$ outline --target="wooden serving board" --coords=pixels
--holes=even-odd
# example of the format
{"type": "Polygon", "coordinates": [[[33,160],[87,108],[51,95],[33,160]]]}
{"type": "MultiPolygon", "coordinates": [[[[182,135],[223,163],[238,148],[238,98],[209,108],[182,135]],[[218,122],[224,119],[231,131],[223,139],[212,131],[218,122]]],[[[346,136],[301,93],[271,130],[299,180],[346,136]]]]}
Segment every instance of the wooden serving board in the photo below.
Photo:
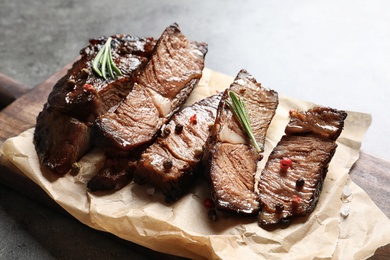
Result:
{"type": "MultiPolygon", "coordinates": [[[[41,110],[54,84],[66,73],[70,66],[69,64],[48,79],[34,88],[30,89],[14,80],[0,73],[0,110],[0,141],[0,147],[6,139],[16,136],[35,125],[36,117],[41,110]]],[[[389,172],[390,166],[390,162],[370,155],[361,151],[359,159],[352,168],[350,174],[352,180],[367,192],[370,197],[383,212],[390,218],[390,205],[389,201],[390,195],[390,176],[389,172]]],[[[66,214],[64,210],[53,201],[49,197],[43,190],[11,165],[0,157],[0,182],[22,194],[56,210],[66,214]]],[[[390,259],[390,244],[378,249],[372,259],[390,259]]]]}

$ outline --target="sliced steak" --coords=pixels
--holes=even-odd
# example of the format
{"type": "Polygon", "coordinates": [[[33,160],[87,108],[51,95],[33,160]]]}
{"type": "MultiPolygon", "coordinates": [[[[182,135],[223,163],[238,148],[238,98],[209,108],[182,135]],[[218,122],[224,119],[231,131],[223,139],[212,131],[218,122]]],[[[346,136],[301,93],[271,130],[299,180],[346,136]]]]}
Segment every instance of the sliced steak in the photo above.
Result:
{"type": "Polygon", "coordinates": [[[151,38],[142,38],[126,35],[117,35],[112,37],[111,48],[114,61],[123,74],[113,79],[108,76],[107,80],[95,74],[92,69],[92,62],[106,41],[105,37],[90,40],[90,45],[80,51],[81,57],[72,67],[64,77],[57,82],[49,96],[48,101],[52,107],[64,113],[77,117],[83,121],[92,120],[96,117],[104,113],[113,106],[118,104],[129,93],[132,88],[135,78],[148,60],[156,42],[151,38]]]}
{"type": "Polygon", "coordinates": [[[63,114],[52,108],[50,105],[46,104],[43,110],[37,117],[37,122],[34,134],[35,147],[41,163],[54,172],[60,174],[65,174],[71,169],[74,162],[78,161],[80,157],[86,153],[90,146],[91,141],[90,136],[91,129],[90,125],[70,116],[63,114]]]}
{"type": "Polygon", "coordinates": [[[135,170],[134,175],[136,182],[141,183],[147,183],[153,185],[163,192],[167,201],[175,201],[183,195],[198,177],[200,162],[205,144],[210,132],[211,127],[214,123],[218,105],[221,98],[221,93],[202,100],[188,107],[173,115],[170,121],[163,127],[160,138],[143,152],[135,170]]]}
{"type": "Polygon", "coordinates": [[[255,149],[231,110],[225,103],[228,98],[228,91],[232,91],[238,96],[242,98],[246,105],[248,112],[254,135],[260,147],[264,146],[266,133],[278,105],[278,94],[274,91],[263,88],[247,71],[241,70],[232,84],[225,92],[220,103],[215,124],[210,135],[203,159],[206,171],[209,176],[212,192],[212,197],[217,209],[235,212],[245,214],[256,214],[259,209],[258,197],[255,191],[255,176],[258,162],[263,157],[255,149]]]}
{"type": "Polygon", "coordinates": [[[96,126],[99,128],[95,135],[99,136],[95,140],[99,142],[97,145],[105,148],[109,154],[115,154],[118,156],[126,156],[128,153],[125,148],[129,147],[139,148],[136,150],[141,151],[148,146],[164,122],[164,118],[161,117],[157,108],[154,104],[151,97],[145,88],[136,83],[133,89],[122,104],[105,114],[96,121],[96,126]],[[103,138],[99,137],[102,133],[103,138]]]}
{"type": "Polygon", "coordinates": [[[326,175],[328,170],[328,166],[336,150],[337,145],[335,141],[341,133],[347,114],[343,111],[327,108],[317,107],[302,113],[294,111],[290,113],[291,117],[290,121],[285,130],[286,134],[280,141],[271,153],[262,173],[258,184],[261,209],[258,217],[258,221],[261,226],[273,224],[280,222],[289,222],[293,216],[304,216],[312,212],[318,201],[326,175]]]}
{"type": "Polygon", "coordinates": [[[173,24],[165,30],[157,42],[156,47],[150,59],[142,73],[137,77],[134,89],[118,106],[96,119],[96,131],[100,145],[111,151],[117,151],[120,155],[130,154],[134,155],[147,147],[156,137],[158,131],[162,126],[171,116],[187,99],[196,84],[201,77],[204,66],[204,58],[207,51],[207,45],[203,43],[189,42],[181,32],[177,24],[173,24]]]}
{"type": "Polygon", "coordinates": [[[156,42],[151,38],[144,39],[127,35],[112,36],[112,56],[123,75],[113,79],[109,78],[105,80],[95,75],[92,71],[91,64],[97,53],[105,42],[106,38],[90,40],[90,45],[81,51],[81,57],[72,67],[65,76],[56,83],[48,99],[48,103],[44,107],[37,119],[34,140],[38,156],[43,164],[55,173],[62,175],[69,171],[72,165],[82,157],[88,150],[91,144],[91,126],[96,117],[105,112],[111,107],[118,104],[131,90],[136,76],[146,63],[156,42]]]}

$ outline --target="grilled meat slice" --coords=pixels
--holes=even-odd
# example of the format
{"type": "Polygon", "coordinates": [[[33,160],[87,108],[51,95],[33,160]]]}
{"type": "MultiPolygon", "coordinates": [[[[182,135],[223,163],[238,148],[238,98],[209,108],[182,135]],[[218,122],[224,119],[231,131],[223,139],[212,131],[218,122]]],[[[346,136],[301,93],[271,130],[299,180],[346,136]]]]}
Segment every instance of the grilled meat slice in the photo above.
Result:
{"type": "Polygon", "coordinates": [[[316,107],[303,113],[294,111],[290,113],[291,117],[290,121],[285,130],[286,134],[277,145],[271,153],[260,178],[258,185],[261,210],[258,216],[258,221],[261,226],[273,224],[280,222],[289,222],[293,216],[304,216],[312,212],[318,202],[321,190],[328,170],[328,166],[335,152],[337,145],[335,141],[341,133],[347,114],[343,111],[327,108],[316,107]],[[282,165],[287,161],[287,165],[282,165]]]}
{"type": "Polygon", "coordinates": [[[55,173],[62,175],[71,170],[71,165],[82,157],[88,150],[91,145],[91,126],[97,115],[104,113],[111,107],[118,104],[128,93],[132,88],[135,76],[146,63],[156,42],[151,38],[145,39],[126,35],[113,36],[112,47],[112,54],[123,75],[114,79],[109,78],[105,80],[96,76],[92,71],[91,64],[99,49],[105,43],[106,38],[90,40],[90,45],[81,51],[81,58],[73,66],[64,77],[57,82],[48,98],[48,102],[44,107],[37,119],[34,140],[37,152],[41,162],[55,173]]]}
{"type": "Polygon", "coordinates": [[[256,214],[259,208],[258,197],[255,191],[255,182],[254,178],[257,168],[257,163],[261,158],[261,154],[260,156],[250,144],[236,144],[217,142],[210,152],[210,179],[212,190],[212,198],[217,208],[217,209],[235,212],[242,214],[256,214]]]}
{"type": "Polygon", "coordinates": [[[203,99],[173,115],[170,121],[164,126],[160,137],[149,147],[143,152],[134,172],[135,180],[139,183],[147,183],[153,185],[163,192],[167,201],[175,201],[183,195],[194,182],[198,175],[198,170],[204,147],[212,126],[214,122],[218,105],[221,98],[221,93],[213,96],[203,99]]]}
{"type": "Polygon", "coordinates": [[[255,177],[258,161],[262,159],[262,155],[256,152],[249,139],[230,109],[225,103],[228,98],[228,91],[232,91],[243,99],[247,108],[255,138],[260,147],[264,146],[266,132],[278,106],[278,94],[274,91],[263,88],[247,71],[241,70],[232,84],[229,89],[225,91],[219,106],[215,123],[207,143],[208,143],[203,157],[203,162],[210,180],[212,191],[212,197],[217,208],[223,210],[246,214],[256,214],[259,209],[258,197],[255,191],[255,177]]]}
{"type": "Polygon", "coordinates": [[[96,125],[99,129],[95,132],[96,136],[99,136],[94,139],[100,143],[96,144],[105,148],[109,154],[116,154],[119,156],[127,156],[127,151],[123,148],[130,147],[138,148],[138,152],[146,148],[157,133],[164,121],[160,116],[159,112],[147,90],[143,87],[136,83],[133,89],[126,98],[122,104],[105,114],[96,121],[96,125]],[[98,137],[103,133],[103,138],[98,137]]]}
{"type": "Polygon", "coordinates": [[[179,29],[177,24],[173,24],[165,30],[157,42],[155,50],[145,68],[137,78],[133,91],[118,106],[99,117],[96,121],[96,135],[103,137],[99,139],[99,143],[109,150],[116,151],[122,155],[131,153],[133,155],[142,150],[154,140],[159,129],[186,100],[201,76],[204,65],[204,58],[207,51],[207,45],[203,43],[189,42],[179,29]]]}
{"type": "Polygon", "coordinates": [[[63,114],[52,108],[50,105],[46,104],[43,110],[38,116],[34,136],[35,147],[39,158],[42,164],[56,173],[61,175],[67,173],[75,162],[79,160],[87,151],[91,144],[90,135],[91,129],[90,125],[70,116],[63,114]]]}
{"type": "Polygon", "coordinates": [[[140,70],[144,67],[150,56],[155,45],[154,39],[150,38],[142,38],[126,35],[114,35],[111,43],[113,60],[121,71],[122,75],[113,79],[109,77],[106,80],[96,75],[92,69],[91,64],[97,53],[107,40],[105,37],[90,40],[90,45],[80,51],[81,57],[72,67],[65,76],[56,83],[48,99],[49,104],[54,108],[62,112],[78,118],[83,121],[94,120],[95,117],[105,113],[108,109],[117,104],[131,91],[135,78],[140,70]]]}

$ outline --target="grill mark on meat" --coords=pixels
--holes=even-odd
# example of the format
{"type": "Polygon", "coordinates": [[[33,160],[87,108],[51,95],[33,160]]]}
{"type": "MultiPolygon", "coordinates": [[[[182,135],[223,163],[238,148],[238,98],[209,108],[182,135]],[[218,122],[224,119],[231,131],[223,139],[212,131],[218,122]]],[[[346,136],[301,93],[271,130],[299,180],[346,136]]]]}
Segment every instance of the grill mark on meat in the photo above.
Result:
{"type": "Polygon", "coordinates": [[[113,35],[112,52],[113,58],[123,75],[114,79],[109,78],[104,80],[96,76],[92,71],[91,64],[97,53],[106,41],[105,37],[90,40],[90,45],[80,51],[81,56],[79,60],[75,62],[70,70],[55,84],[46,104],[37,119],[34,135],[34,141],[38,156],[42,164],[57,174],[63,175],[70,170],[72,165],[82,157],[89,149],[91,145],[91,125],[97,116],[105,112],[111,107],[117,105],[128,93],[132,88],[135,76],[147,62],[156,42],[151,38],[142,38],[125,35],[113,35]]]}
{"type": "Polygon", "coordinates": [[[96,129],[95,133],[98,137],[100,145],[111,151],[116,151],[121,155],[130,155],[135,156],[147,147],[156,137],[158,131],[161,127],[180,107],[187,99],[196,84],[200,78],[204,67],[204,57],[207,51],[207,45],[203,43],[190,42],[186,38],[180,31],[177,24],[173,24],[164,31],[157,43],[154,52],[151,57],[145,68],[137,78],[137,84],[135,84],[144,98],[144,103],[136,100],[140,98],[135,94],[136,87],[129,94],[126,99],[115,108],[96,119],[96,129]],[[174,59],[170,59],[165,55],[167,48],[171,49],[174,59]],[[184,63],[191,64],[191,70],[182,69],[184,63]],[[122,112],[128,110],[132,112],[128,114],[122,112]],[[173,48],[169,47],[169,43],[172,43],[173,48]],[[145,110],[146,106],[150,111],[145,110]],[[103,137],[102,141],[99,137],[103,137]]]}
{"type": "Polygon", "coordinates": [[[285,131],[287,133],[281,139],[270,155],[264,169],[263,168],[258,185],[261,210],[258,216],[259,225],[263,226],[283,222],[288,222],[295,216],[305,216],[313,211],[318,201],[328,169],[329,164],[337,148],[335,141],[341,133],[347,114],[343,111],[327,108],[316,107],[303,113],[294,111],[290,113],[291,117],[285,131]],[[289,158],[292,162],[292,166],[287,169],[287,171],[281,169],[280,163],[283,158],[289,158]],[[303,185],[297,185],[297,179],[304,179],[303,185]]]}
{"type": "Polygon", "coordinates": [[[161,134],[154,143],[143,152],[134,172],[135,180],[139,183],[148,183],[158,188],[165,195],[166,201],[170,202],[178,200],[190,187],[198,176],[201,157],[207,139],[210,131],[210,125],[214,122],[218,105],[221,98],[222,93],[199,101],[175,114],[167,124],[163,128],[161,134]],[[163,167],[166,161],[172,162],[171,167],[163,167]],[[196,123],[190,120],[192,115],[196,115],[196,123]],[[184,126],[181,131],[175,130],[178,125],[184,126]]]}
{"type": "Polygon", "coordinates": [[[278,94],[274,91],[263,88],[247,71],[241,70],[229,88],[225,91],[218,108],[217,117],[214,126],[208,139],[206,149],[203,156],[203,163],[210,181],[212,197],[217,208],[223,210],[246,214],[256,214],[259,209],[258,197],[255,191],[255,175],[257,168],[257,162],[263,158],[261,154],[256,152],[249,139],[230,109],[224,102],[228,97],[228,90],[232,91],[243,99],[247,107],[254,134],[256,139],[260,146],[264,146],[266,132],[275,113],[278,103],[278,94]]]}

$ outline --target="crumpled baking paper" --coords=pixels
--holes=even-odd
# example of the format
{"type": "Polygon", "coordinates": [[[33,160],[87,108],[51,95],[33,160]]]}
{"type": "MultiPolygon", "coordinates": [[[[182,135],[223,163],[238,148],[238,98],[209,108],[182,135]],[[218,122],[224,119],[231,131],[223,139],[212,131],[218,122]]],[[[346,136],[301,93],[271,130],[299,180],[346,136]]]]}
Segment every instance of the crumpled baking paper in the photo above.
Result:
{"type": "MultiPolygon", "coordinates": [[[[86,184],[102,165],[104,161],[104,154],[98,150],[93,150],[81,159],[81,171],[75,176],[68,174],[60,178],[40,167],[32,140],[33,129],[23,132],[17,137],[9,139],[2,145],[1,152],[6,159],[14,165],[25,175],[41,187],[50,197],[81,222],[95,229],[109,232],[121,238],[161,252],[196,259],[236,259],[243,256],[247,259],[363,259],[373,255],[377,248],[390,243],[390,221],[371,200],[368,195],[349,178],[349,171],[358,158],[362,140],[371,122],[371,115],[349,111],[348,115],[343,132],[337,141],[338,148],[330,164],[328,173],[318,205],[309,216],[294,219],[289,226],[280,226],[270,229],[264,229],[258,226],[255,217],[246,217],[218,212],[218,219],[215,223],[208,219],[207,212],[203,205],[203,200],[209,196],[209,190],[204,180],[199,180],[188,194],[175,203],[166,205],[162,194],[157,191],[151,195],[149,186],[132,183],[117,192],[105,192],[89,193],[86,188],[86,184]],[[341,198],[344,185],[348,185],[352,192],[351,198],[346,201],[341,198]],[[345,218],[340,215],[341,208],[347,202],[351,213],[345,218]]],[[[258,176],[269,154],[284,132],[290,109],[305,110],[314,106],[312,103],[281,96],[280,103],[267,135],[264,158],[259,164],[258,176]]],[[[211,70],[205,69],[201,80],[191,96],[187,104],[224,90],[232,82],[233,78],[211,70]]]]}

